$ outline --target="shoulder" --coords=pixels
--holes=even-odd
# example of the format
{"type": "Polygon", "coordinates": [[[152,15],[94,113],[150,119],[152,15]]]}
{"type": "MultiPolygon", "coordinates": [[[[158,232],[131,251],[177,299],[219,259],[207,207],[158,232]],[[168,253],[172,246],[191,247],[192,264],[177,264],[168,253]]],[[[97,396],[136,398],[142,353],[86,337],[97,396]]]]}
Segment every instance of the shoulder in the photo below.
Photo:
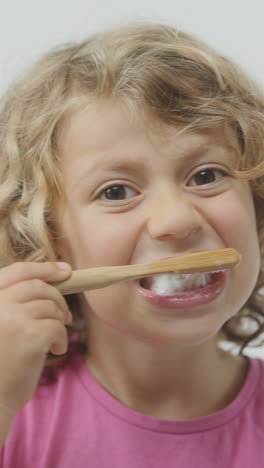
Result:
{"type": "Polygon", "coordinates": [[[28,431],[33,431],[37,427],[44,431],[46,427],[50,427],[51,421],[55,421],[58,416],[62,419],[64,412],[60,409],[70,407],[72,400],[82,398],[82,385],[79,376],[79,368],[83,365],[80,356],[72,355],[65,364],[65,365],[54,370],[54,378],[50,381],[41,379],[41,380],[32,397],[25,406],[18,411],[13,423],[12,427],[14,431],[22,426],[28,431]]]}
{"type": "Polygon", "coordinates": [[[249,379],[250,377],[253,381],[257,380],[259,385],[264,385],[264,359],[260,358],[256,358],[250,357],[248,358],[249,364],[249,379]]]}
{"type": "MultiPolygon", "coordinates": [[[[56,370],[56,377],[53,382],[38,386],[31,400],[21,409],[17,413],[14,419],[9,433],[5,442],[1,453],[2,459],[5,463],[3,466],[22,467],[32,467],[32,459],[36,459],[43,457],[43,453],[50,453],[51,447],[55,454],[64,444],[65,432],[72,430],[68,428],[78,427],[77,422],[81,427],[82,413],[82,401],[86,402],[87,407],[92,406],[91,401],[87,398],[86,393],[78,374],[78,367],[83,365],[80,358],[75,357],[68,361],[67,365],[56,370]],[[21,460],[24,460],[24,465],[21,465],[21,460]]],[[[48,463],[44,466],[57,466],[48,463]]]]}
{"type": "Polygon", "coordinates": [[[264,411],[264,360],[257,358],[248,358],[249,362],[249,369],[245,387],[244,390],[247,390],[244,392],[246,400],[248,400],[249,407],[252,417],[257,418],[261,415],[264,424],[264,417],[263,419],[264,411]]]}
{"type": "Polygon", "coordinates": [[[250,358],[249,360],[250,364],[250,368],[251,368],[253,372],[251,373],[253,374],[252,379],[257,381],[256,390],[258,394],[262,397],[262,398],[264,402],[264,359],[256,358],[250,358]]]}

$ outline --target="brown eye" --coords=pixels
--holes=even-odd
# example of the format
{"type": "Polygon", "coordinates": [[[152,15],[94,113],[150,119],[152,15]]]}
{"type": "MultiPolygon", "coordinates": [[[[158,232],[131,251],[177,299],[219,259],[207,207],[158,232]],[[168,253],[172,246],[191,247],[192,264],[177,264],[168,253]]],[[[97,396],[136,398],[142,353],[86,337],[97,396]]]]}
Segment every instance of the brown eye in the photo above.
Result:
{"type": "Polygon", "coordinates": [[[125,190],[123,186],[112,186],[114,187],[110,187],[104,191],[105,198],[109,200],[121,200],[125,198],[125,190]]]}
{"type": "Polygon", "coordinates": [[[126,199],[131,198],[136,195],[136,191],[130,187],[123,185],[114,185],[107,188],[101,192],[100,198],[104,200],[115,201],[125,200],[126,199]]]}
{"type": "Polygon", "coordinates": [[[190,183],[190,185],[194,185],[198,186],[203,185],[207,185],[217,181],[222,178],[225,174],[224,171],[216,169],[206,169],[196,173],[191,180],[195,183],[190,183]]]}

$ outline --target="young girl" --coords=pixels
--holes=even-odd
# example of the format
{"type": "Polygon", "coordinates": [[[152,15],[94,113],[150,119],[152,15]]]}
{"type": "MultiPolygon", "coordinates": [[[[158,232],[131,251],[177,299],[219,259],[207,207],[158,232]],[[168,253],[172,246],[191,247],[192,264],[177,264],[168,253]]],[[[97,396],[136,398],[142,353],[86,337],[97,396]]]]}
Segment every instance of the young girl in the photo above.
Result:
{"type": "Polygon", "coordinates": [[[262,284],[261,265],[263,210],[264,99],[256,88],[233,64],[194,38],[167,26],[149,23],[132,25],[98,34],[81,43],[51,51],[8,91],[2,103],[0,122],[0,259],[0,396],[1,468],[153,468],[262,467],[264,454],[264,363],[244,356],[242,349],[261,335],[263,310],[259,288],[262,284]],[[229,271],[190,275],[166,274],[139,280],[122,282],[105,288],[63,297],[54,284],[69,277],[72,269],[151,262],[174,256],[227,247],[235,248],[241,255],[240,265],[229,271]],[[220,343],[225,338],[241,346],[240,353],[224,351],[220,343]]]}

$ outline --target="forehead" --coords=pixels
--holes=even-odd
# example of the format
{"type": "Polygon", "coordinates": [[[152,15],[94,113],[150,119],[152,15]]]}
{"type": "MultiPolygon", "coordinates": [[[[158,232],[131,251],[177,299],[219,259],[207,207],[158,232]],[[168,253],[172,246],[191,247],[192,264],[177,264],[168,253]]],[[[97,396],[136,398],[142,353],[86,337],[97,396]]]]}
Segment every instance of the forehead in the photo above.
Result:
{"type": "Polygon", "coordinates": [[[204,151],[213,147],[223,148],[239,152],[239,144],[234,132],[229,126],[225,125],[208,129],[194,130],[188,130],[178,127],[173,127],[155,119],[148,114],[140,111],[136,112],[127,106],[119,102],[112,103],[106,102],[102,103],[94,102],[82,109],[74,112],[68,117],[60,131],[57,142],[62,166],[73,165],[88,159],[92,165],[93,159],[96,164],[115,159],[133,158],[137,155],[140,156],[151,151],[168,153],[174,156],[183,156],[188,153],[204,151]]]}

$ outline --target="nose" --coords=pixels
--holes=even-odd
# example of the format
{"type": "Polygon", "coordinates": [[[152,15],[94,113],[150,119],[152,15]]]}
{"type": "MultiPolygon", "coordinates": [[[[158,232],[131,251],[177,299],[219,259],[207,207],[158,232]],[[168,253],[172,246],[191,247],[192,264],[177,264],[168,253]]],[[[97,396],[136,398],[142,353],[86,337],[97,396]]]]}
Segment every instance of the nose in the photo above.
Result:
{"type": "Polygon", "coordinates": [[[196,206],[194,204],[188,197],[175,190],[168,190],[153,199],[149,208],[147,230],[152,239],[161,240],[168,240],[173,239],[181,241],[189,241],[200,234],[202,230],[202,217],[196,206]]]}

